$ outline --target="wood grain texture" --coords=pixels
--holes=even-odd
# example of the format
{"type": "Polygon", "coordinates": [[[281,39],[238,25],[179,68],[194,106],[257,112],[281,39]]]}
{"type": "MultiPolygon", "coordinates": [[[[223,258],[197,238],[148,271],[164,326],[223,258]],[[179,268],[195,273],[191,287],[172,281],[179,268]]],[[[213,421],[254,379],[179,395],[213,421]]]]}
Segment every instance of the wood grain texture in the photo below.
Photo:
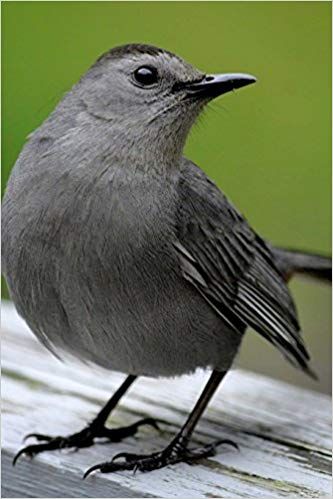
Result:
{"type": "Polygon", "coordinates": [[[61,362],[53,357],[38,343],[10,304],[4,303],[2,307],[2,497],[185,497],[198,498],[215,497],[232,498],[329,497],[331,492],[331,406],[329,397],[292,386],[245,371],[231,371],[205,413],[193,437],[193,444],[206,443],[218,438],[230,438],[240,446],[239,452],[229,447],[220,447],[218,455],[201,461],[197,466],[181,464],[149,473],[124,472],[106,475],[95,474],[82,481],[82,474],[90,465],[109,459],[117,452],[150,452],[164,448],[187,417],[209,374],[202,372],[172,380],[143,378],[136,382],[108,422],[112,426],[127,425],[142,417],[151,416],[161,419],[163,432],[159,434],[152,428],[142,428],[137,435],[117,444],[101,443],[78,452],[62,451],[44,453],[31,460],[24,457],[13,468],[10,461],[22,444],[22,437],[29,432],[36,431],[57,435],[68,434],[82,428],[94,415],[123,380],[124,376],[73,362],[61,362]]]}

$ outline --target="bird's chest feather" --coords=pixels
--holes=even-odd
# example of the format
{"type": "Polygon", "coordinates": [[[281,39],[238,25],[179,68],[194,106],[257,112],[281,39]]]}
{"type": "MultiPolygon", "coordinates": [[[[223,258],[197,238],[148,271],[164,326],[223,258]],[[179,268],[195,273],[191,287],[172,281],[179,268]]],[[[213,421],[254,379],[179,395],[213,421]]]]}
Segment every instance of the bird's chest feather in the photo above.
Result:
{"type": "MultiPolygon", "coordinates": [[[[170,246],[174,238],[175,212],[176,201],[174,191],[169,183],[156,182],[138,177],[134,181],[127,179],[126,175],[112,175],[108,173],[75,192],[75,189],[67,207],[59,206],[60,216],[55,215],[53,232],[59,231],[59,238],[50,238],[50,240],[57,240],[60,246],[60,263],[73,272],[95,279],[96,273],[102,274],[110,286],[120,283],[124,285],[126,280],[131,281],[133,287],[136,277],[153,276],[155,263],[160,266],[170,252],[170,246]]],[[[51,214],[50,223],[53,223],[51,214]]]]}
{"type": "Polygon", "coordinates": [[[106,169],[97,175],[61,174],[52,187],[40,182],[38,190],[29,194],[35,199],[34,204],[21,197],[22,205],[16,200],[15,208],[20,220],[20,228],[16,225],[13,244],[16,248],[12,255],[11,265],[16,268],[14,291],[24,314],[45,317],[59,315],[59,306],[72,324],[77,323],[79,317],[92,316],[124,321],[126,317],[143,315],[163,295],[167,276],[175,270],[175,262],[171,249],[174,233],[175,190],[170,182],[148,180],[142,175],[128,175],[106,169]]]}
{"type": "Polygon", "coordinates": [[[144,177],[135,176],[135,183],[122,176],[106,170],[99,175],[82,179],[72,175],[61,175],[51,187],[37,182],[38,189],[21,189],[5,207],[5,235],[10,235],[5,254],[7,277],[16,306],[36,335],[49,347],[68,351],[79,357],[113,369],[140,374],[161,375],[186,372],[200,365],[204,366],[212,362],[211,353],[201,348],[201,342],[207,339],[200,331],[209,331],[213,338],[222,338],[213,349],[213,358],[222,359],[224,349],[223,336],[215,334],[220,328],[220,321],[182,277],[176,252],[174,251],[177,190],[171,182],[146,181],[144,177]],[[179,343],[179,331],[182,336],[182,349],[179,343]]]}

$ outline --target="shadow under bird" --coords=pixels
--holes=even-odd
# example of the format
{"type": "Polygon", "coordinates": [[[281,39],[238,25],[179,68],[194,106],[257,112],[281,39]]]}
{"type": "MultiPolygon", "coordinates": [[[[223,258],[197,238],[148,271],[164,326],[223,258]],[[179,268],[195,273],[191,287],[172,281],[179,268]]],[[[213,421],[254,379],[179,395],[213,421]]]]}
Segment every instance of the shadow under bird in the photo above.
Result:
{"type": "Polygon", "coordinates": [[[169,51],[142,44],[132,44],[112,49],[101,57],[65,96],[45,122],[30,136],[12,171],[2,205],[2,266],[15,307],[38,338],[53,352],[66,351],[84,360],[128,375],[124,382],[92,422],[79,432],[66,437],[31,434],[38,442],[20,449],[14,460],[23,454],[32,456],[43,451],[65,448],[90,447],[98,437],[117,442],[136,433],[141,424],[158,425],[154,419],[146,418],[124,428],[108,428],[105,424],[109,415],[138,376],[175,376],[208,367],[212,372],[206,386],[184,425],[166,448],[150,455],[119,453],[110,461],[92,466],[84,476],[95,470],[103,473],[130,469],[148,471],[183,461],[192,462],[215,453],[217,445],[231,441],[219,441],[197,448],[189,446],[191,436],[205,408],[234,360],[247,327],[251,327],[275,346],[297,367],[314,377],[302,337],[294,303],[286,283],[293,274],[300,272],[329,281],[331,277],[331,258],[278,248],[261,238],[201,169],[182,155],[187,135],[199,114],[210,100],[228,92],[255,83],[255,77],[241,73],[206,75],[169,51]]]}

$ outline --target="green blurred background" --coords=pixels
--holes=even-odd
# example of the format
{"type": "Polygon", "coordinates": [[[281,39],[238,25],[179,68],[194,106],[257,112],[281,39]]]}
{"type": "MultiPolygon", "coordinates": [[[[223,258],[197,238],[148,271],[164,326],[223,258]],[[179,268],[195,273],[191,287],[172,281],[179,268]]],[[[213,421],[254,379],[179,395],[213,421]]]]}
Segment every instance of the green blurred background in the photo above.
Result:
{"type": "MultiPolygon", "coordinates": [[[[99,55],[113,46],[130,42],[143,42],[157,45],[179,54],[206,72],[242,71],[256,75],[259,81],[256,85],[226,96],[213,103],[192,132],[186,147],[186,154],[203,168],[230,197],[260,234],[278,244],[330,253],[331,232],[331,2],[2,2],[3,107],[2,148],[2,188],[28,134],[42,122],[62,96],[99,55]]],[[[252,331],[247,335],[239,360],[239,365],[317,390],[330,392],[331,378],[331,288],[299,279],[290,284],[298,306],[305,337],[313,358],[313,364],[320,377],[320,383],[313,382],[287,364],[273,348],[252,331]]]]}

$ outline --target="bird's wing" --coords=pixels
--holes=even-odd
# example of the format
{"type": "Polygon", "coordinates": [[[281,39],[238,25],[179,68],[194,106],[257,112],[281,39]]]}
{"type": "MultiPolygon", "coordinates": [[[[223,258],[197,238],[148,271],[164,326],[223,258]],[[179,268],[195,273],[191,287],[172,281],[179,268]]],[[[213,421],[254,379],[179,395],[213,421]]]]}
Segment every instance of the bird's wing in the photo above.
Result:
{"type": "Polygon", "coordinates": [[[308,363],[309,356],[302,340],[294,304],[282,276],[274,262],[274,257],[266,243],[251,229],[247,222],[209,178],[193,163],[184,158],[179,181],[179,204],[177,218],[177,239],[175,247],[179,255],[184,278],[191,283],[228,325],[240,333],[246,326],[250,326],[271,342],[293,363],[309,373],[308,363]]]}

